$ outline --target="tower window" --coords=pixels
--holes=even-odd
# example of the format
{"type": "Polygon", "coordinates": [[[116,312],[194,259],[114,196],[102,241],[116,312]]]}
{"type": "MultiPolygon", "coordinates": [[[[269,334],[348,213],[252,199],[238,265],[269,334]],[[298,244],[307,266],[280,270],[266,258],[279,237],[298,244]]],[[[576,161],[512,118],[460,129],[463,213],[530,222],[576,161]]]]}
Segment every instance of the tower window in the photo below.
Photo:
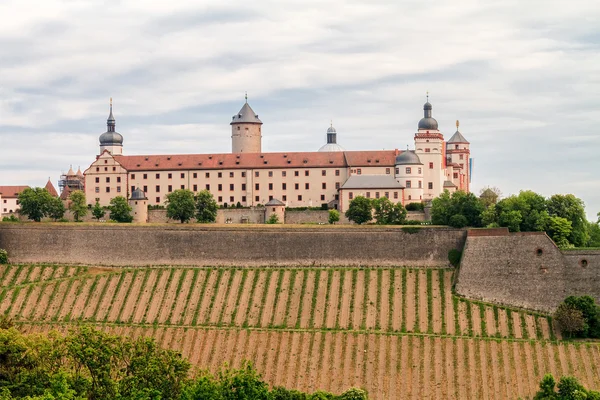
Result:
{"type": "Polygon", "coordinates": [[[429,168],[432,169],[434,168],[434,163],[432,162],[429,163],[429,168]]]}
{"type": "Polygon", "coordinates": [[[238,132],[240,129],[239,125],[237,128],[238,132]]]}
{"type": "Polygon", "coordinates": [[[390,174],[391,170],[390,172],[390,168],[386,168],[386,174],[390,174]]]}
{"type": "Polygon", "coordinates": [[[418,188],[422,188],[422,181],[418,181],[418,188]]]}
{"type": "Polygon", "coordinates": [[[428,153],[430,153],[431,149],[430,151],[430,148],[425,148],[425,152],[428,153]]]}
{"type": "Polygon", "coordinates": [[[411,167],[406,167],[406,174],[411,174],[411,167]]]}
{"type": "Polygon", "coordinates": [[[422,169],[420,168],[418,168],[418,174],[421,174],[422,173],[422,169]]]}
{"type": "Polygon", "coordinates": [[[353,192],[349,192],[349,199],[352,200],[353,198],[353,192]]]}
{"type": "Polygon", "coordinates": [[[459,145],[455,145],[455,149],[459,149],[459,145]]]}
{"type": "Polygon", "coordinates": [[[429,182],[428,184],[428,188],[429,190],[433,189],[433,182],[429,182]]]}
{"type": "Polygon", "coordinates": [[[335,188],[338,189],[340,188],[340,182],[336,182],[335,184],[335,188]]]}

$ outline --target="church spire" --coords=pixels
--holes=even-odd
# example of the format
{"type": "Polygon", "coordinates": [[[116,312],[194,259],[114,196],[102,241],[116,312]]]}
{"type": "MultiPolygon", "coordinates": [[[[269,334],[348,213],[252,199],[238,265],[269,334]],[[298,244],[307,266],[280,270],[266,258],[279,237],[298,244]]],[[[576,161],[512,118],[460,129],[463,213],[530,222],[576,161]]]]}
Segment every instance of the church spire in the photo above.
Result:
{"type": "Polygon", "coordinates": [[[109,116],[107,120],[107,131],[110,132],[115,132],[116,122],[114,117],[113,115],[112,96],[110,99],[110,111],[109,116]]]}

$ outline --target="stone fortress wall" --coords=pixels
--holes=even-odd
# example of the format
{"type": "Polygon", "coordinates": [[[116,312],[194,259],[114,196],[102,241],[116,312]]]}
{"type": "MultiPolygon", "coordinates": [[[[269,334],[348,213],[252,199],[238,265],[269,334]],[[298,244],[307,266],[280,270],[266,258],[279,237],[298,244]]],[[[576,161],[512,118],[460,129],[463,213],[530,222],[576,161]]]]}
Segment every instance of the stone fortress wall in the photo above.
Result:
{"type": "Polygon", "coordinates": [[[457,293],[466,297],[496,303],[549,312],[553,311],[568,295],[592,295],[600,302],[600,250],[590,250],[561,251],[544,232],[509,233],[507,229],[489,229],[485,230],[469,230],[467,237],[459,271],[455,278],[455,286],[457,293]]]}
{"type": "Polygon", "coordinates": [[[93,225],[39,224],[7,224],[0,224],[0,247],[8,251],[11,263],[47,262],[52,263],[127,266],[166,265],[231,265],[236,266],[289,265],[410,266],[448,266],[448,251],[453,248],[462,249],[467,231],[447,228],[398,228],[376,227],[276,226],[206,226],[173,224],[158,226],[140,226],[109,224],[93,225]]]}

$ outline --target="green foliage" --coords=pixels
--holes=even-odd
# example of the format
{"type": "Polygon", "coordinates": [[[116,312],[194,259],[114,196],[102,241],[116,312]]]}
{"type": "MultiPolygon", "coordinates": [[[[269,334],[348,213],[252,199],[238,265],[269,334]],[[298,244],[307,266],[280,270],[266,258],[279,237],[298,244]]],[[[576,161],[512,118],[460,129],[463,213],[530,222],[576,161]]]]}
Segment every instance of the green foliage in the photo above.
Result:
{"type": "Polygon", "coordinates": [[[47,208],[47,215],[55,221],[62,219],[64,215],[66,210],[63,203],[61,199],[57,197],[52,197],[49,201],[47,208]]]}
{"type": "Polygon", "coordinates": [[[400,202],[396,204],[392,203],[386,196],[372,201],[372,205],[374,210],[374,217],[378,225],[402,225],[406,220],[407,211],[400,202]]]}
{"type": "Polygon", "coordinates": [[[406,210],[409,211],[424,211],[424,203],[420,202],[413,202],[406,205],[406,210]]]}
{"type": "Polygon", "coordinates": [[[361,196],[358,196],[351,201],[348,209],[345,213],[345,215],[349,220],[354,222],[359,225],[368,222],[372,220],[372,205],[371,200],[361,196]]]}
{"type": "Polygon", "coordinates": [[[600,224],[596,222],[589,222],[588,225],[588,232],[589,238],[586,244],[586,247],[600,247],[600,224]]]}
{"type": "Polygon", "coordinates": [[[462,191],[453,192],[451,196],[446,189],[441,195],[433,200],[431,209],[432,221],[433,225],[450,225],[452,216],[461,215],[465,218],[456,219],[455,217],[454,222],[460,221],[462,223],[467,222],[463,226],[482,227],[482,220],[481,215],[484,210],[484,206],[480,200],[472,193],[466,193],[462,191]]]}
{"type": "Polygon", "coordinates": [[[131,214],[132,209],[129,205],[126,198],[122,196],[118,196],[112,199],[111,199],[109,207],[110,213],[110,219],[122,223],[129,223],[133,221],[133,217],[131,214]]]}
{"type": "Polygon", "coordinates": [[[85,193],[81,190],[77,190],[72,192],[69,196],[70,203],[69,208],[73,214],[75,221],[77,222],[83,217],[87,214],[88,210],[86,203],[85,193]]]}
{"type": "Polygon", "coordinates": [[[278,215],[274,213],[275,214],[271,214],[269,218],[267,219],[266,224],[277,224],[279,223],[279,219],[278,215]]]}
{"type": "Polygon", "coordinates": [[[9,216],[11,217],[3,217],[2,221],[5,222],[19,222],[19,219],[13,214],[9,216]]]}
{"type": "Polygon", "coordinates": [[[451,249],[448,253],[448,257],[450,264],[454,266],[454,267],[458,267],[462,256],[462,252],[459,250],[455,249],[451,249]]]}
{"type": "Polygon", "coordinates": [[[587,221],[585,213],[585,206],[582,200],[571,194],[563,195],[557,194],[550,197],[547,202],[548,214],[553,217],[559,217],[564,218],[571,222],[572,229],[567,240],[576,247],[581,247],[585,245],[589,237],[587,230],[587,221]]]}
{"type": "Polygon", "coordinates": [[[216,219],[218,206],[212,194],[207,190],[203,190],[197,194],[196,199],[196,218],[199,223],[208,223],[215,222],[216,219]]]}
{"type": "Polygon", "coordinates": [[[167,217],[176,220],[178,220],[182,223],[187,222],[194,217],[196,206],[193,192],[186,189],[179,189],[181,190],[176,190],[166,195],[167,213],[167,217]]]}
{"type": "Polygon", "coordinates": [[[479,198],[483,205],[487,208],[491,206],[495,205],[501,196],[501,193],[499,189],[495,187],[489,187],[481,189],[479,198]]]}
{"type": "Polygon", "coordinates": [[[576,337],[591,338],[600,338],[600,306],[596,304],[594,298],[590,296],[568,296],[562,304],[581,311],[585,323],[581,331],[574,332],[576,337]]]}
{"type": "Polygon", "coordinates": [[[4,249],[0,249],[0,264],[8,264],[8,252],[4,249]]]}
{"type": "Polygon", "coordinates": [[[350,388],[343,393],[337,398],[340,400],[367,400],[368,398],[367,393],[363,389],[355,388],[350,388]]]}
{"type": "Polygon", "coordinates": [[[467,219],[464,215],[460,214],[456,214],[452,216],[451,216],[448,222],[448,225],[455,228],[462,228],[466,227],[468,223],[467,219]]]}
{"type": "Polygon", "coordinates": [[[498,226],[507,227],[510,232],[517,232],[521,231],[521,226],[523,219],[521,211],[515,210],[510,210],[506,211],[501,211],[498,216],[498,226]]]}
{"type": "Polygon", "coordinates": [[[328,211],[328,220],[329,224],[334,224],[340,220],[340,215],[339,211],[338,211],[334,209],[328,211]]]}
{"type": "Polygon", "coordinates": [[[574,306],[563,303],[561,303],[554,314],[554,318],[559,325],[563,333],[567,333],[570,338],[575,333],[582,332],[585,328],[586,324],[583,315],[582,311],[574,307],[574,306]]]}
{"type": "Polygon", "coordinates": [[[572,222],[562,217],[553,216],[548,219],[546,231],[548,235],[552,238],[556,245],[562,248],[566,248],[570,246],[569,238],[572,232],[572,222]]]}
{"type": "Polygon", "coordinates": [[[548,216],[546,201],[544,197],[532,191],[521,191],[519,195],[506,198],[497,203],[496,210],[499,225],[507,227],[513,232],[524,231],[543,231],[547,223],[548,216]]]}
{"type": "Polygon", "coordinates": [[[92,214],[98,221],[104,217],[106,213],[105,209],[100,205],[99,201],[96,201],[96,202],[93,208],[92,209],[92,214]]]}
{"type": "Polygon", "coordinates": [[[37,188],[26,188],[19,194],[18,198],[20,206],[20,214],[25,215],[30,219],[39,222],[47,214],[49,205],[53,198],[51,194],[44,188],[35,187],[37,188]]]}

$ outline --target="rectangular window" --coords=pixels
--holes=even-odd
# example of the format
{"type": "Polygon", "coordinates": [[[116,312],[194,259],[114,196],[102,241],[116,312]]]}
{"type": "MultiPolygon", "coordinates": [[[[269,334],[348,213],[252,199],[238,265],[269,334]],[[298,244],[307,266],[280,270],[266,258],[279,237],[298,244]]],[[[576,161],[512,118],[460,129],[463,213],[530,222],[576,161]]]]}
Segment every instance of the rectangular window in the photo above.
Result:
{"type": "Polygon", "coordinates": [[[259,177],[259,171],[255,171],[255,177],[259,177]]]}
{"type": "Polygon", "coordinates": [[[309,176],[309,170],[305,170],[305,176],[309,176]]]}
{"type": "Polygon", "coordinates": [[[160,203],[160,197],[156,197],[155,200],[156,203],[160,203]]]}
{"type": "Polygon", "coordinates": [[[99,183],[100,182],[100,178],[98,177],[96,177],[95,180],[96,183],[99,183]]]}
{"type": "Polygon", "coordinates": [[[121,177],[117,177],[117,183],[121,183],[121,177]]]}
{"type": "Polygon", "coordinates": [[[222,201],[222,196],[218,196],[218,202],[222,202],[223,200],[222,201]]]}
{"type": "Polygon", "coordinates": [[[422,172],[422,168],[418,168],[418,174],[421,174],[422,172]]]}
{"type": "Polygon", "coordinates": [[[218,191],[222,191],[222,184],[218,184],[218,191]]]}
{"type": "Polygon", "coordinates": [[[286,171],[282,171],[282,177],[286,177],[286,171]]]}
{"type": "Polygon", "coordinates": [[[106,183],[110,183],[110,177],[106,177],[106,183]]]}
{"type": "Polygon", "coordinates": [[[431,189],[429,190],[433,189],[433,182],[429,182],[428,185],[428,189],[431,189]]]}
{"type": "Polygon", "coordinates": [[[325,195],[321,195],[321,201],[325,201],[325,195]]]}
{"type": "Polygon", "coordinates": [[[322,189],[326,189],[326,184],[324,181],[322,184],[322,189]]]}
{"type": "Polygon", "coordinates": [[[335,170],[335,176],[340,176],[340,170],[338,169],[339,170],[335,170]]]}
{"type": "Polygon", "coordinates": [[[399,169],[397,166],[395,169],[395,174],[398,175],[399,173],[399,169]]]}
{"type": "Polygon", "coordinates": [[[305,183],[305,189],[308,190],[309,188],[309,183],[305,183]]]}
{"type": "Polygon", "coordinates": [[[361,170],[359,167],[357,170],[357,174],[360,175],[361,175],[361,170]]]}
{"type": "Polygon", "coordinates": [[[406,167],[405,171],[406,169],[406,174],[411,174],[411,167],[406,167]]]}
{"type": "Polygon", "coordinates": [[[205,178],[210,178],[210,173],[208,172],[205,173],[205,178]]]}
{"type": "Polygon", "coordinates": [[[230,178],[233,178],[234,176],[234,172],[230,172],[229,174],[230,178]]]}
{"type": "Polygon", "coordinates": [[[282,190],[286,190],[287,186],[286,183],[282,183],[282,190]]]}
{"type": "Polygon", "coordinates": [[[241,187],[242,191],[246,191],[246,185],[244,182],[241,187]]]}
{"type": "Polygon", "coordinates": [[[206,184],[205,187],[206,190],[209,191],[210,191],[210,184],[206,184]]]}
{"type": "Polygon", "coordinates": [[[398,199],[398,192],[394,192],[394,199],[398,199]]]}
{"type": "Polygon", "coordinates": [[[302,195],[298,195],[298,201],[302,201],[302,195]]]}
{"type": "Polygon", "coordinates": [[[198,186],[199,185],[195,184],[193,186],[193,191],[196,192],[197,192],[198,188],[198,186]]]}
{"type": "Polygon", "coordinates": [[[160,186],[158,185],[156,185],[155,190],[158,194],[160,191],[160,186]]]}
{"type": "Polygon", "coordinates": [[[222,178],[222,172],[218,172],[218,178],[222,178]]]}
{"type": "Polygon", "coordinates": [[[193,173],[193,178],[196,179],[198,174],[197,173],[193,173]]]}
{"type": "Polygon", "coordinates": [[[295,190],[299,190],[299,184],[297,183],[295,183],[295,190]]]}
{"type": "Polygon", "coordinates": [[[430,148],[425,148],[425,152],[428,153],[430,153],[430,148]]]}
{"type": "Polygon", "coordinates": [[[391,172],[390,168],[386,168],[386,174],[388,174],[388,176],[391,172]]]}
{"type": "Polygon", "coordinates": [[[322,170],[322,176],[326,176],[326,170],[322,170]]]}
{"type": "Polygon", "coordinates": [[[294,171],[294,176],[297,176],[295,177],[299,176],[299,171],[294,171]]]}
{"type": "Polygon", "coordinates": [[[258,202],[259,202],[259,196],[255,196],[255,201],[258,202]]]}
{"type": "Polygon", "coordinates": [[[229,190],[232,191],[234,191],[234,184],[230,184],[229,186],[229,190]]]}
{"type": "Polygon", "coordinates": [[[353,198],[353,192],[349,192],[349,199],[352,200],[353,198]]]}
{"type": "Polygon", "coordinates": [[[143,174],[143,178],[144,180],[147,179],[147,174],[143,174]]]}
{"type": "Polygon", "coordinates": [[[147,186],[143,186],[143,190],[145,194],[146,193],[148,192],[148,187],[147,186]]]}
{"type": "Polygon", "coordinates": [[[335,185],[335,189],[339,189],[340,187],[340,182],[336,182],[335,185]]]}
{"type": "Polygon", "coordinates": [[[185,178],[185,173],[181,173],[180,176],[182,179],[185,178]]]}
{"type": "Polygon", "coordinates": [[[135,179],[135,174],[131,174],[131,179],[135,179]]]}
{"type": "Polygon", "coordinates": [[[421,188],[422,188],[422,181],[419,180],[418,183],[418,187],[421,188]]]}
{"type": "Polygon", "coordinates": [[[184,190],[182,189],[185,189],[185,185],[182,185],[181,184],[180,189],[184,190]]]}
{"type": "Polygon", "coordinates": [[[464,155],[462,154],[460,154],[459,157],[460,160],[463,160],[464,159],[464,155]]]}
{"type": "Polygon", "coordinates": [[[99,172],[100,168],[98,167],[96,167],[96,172],[99,172]]]}
{"type": "Polygon", "coordinates": [[[242,196],[242,200],[241,200],[244,204],[247,200],[246,196],[242,196]]]}
{"type": "MultiPolygon", "coordinates": [[[[269,197],[269,201],[273,199],[273,197],[271,194],[269,197]]],[[[273,208],[273,211],[275,211],[275,208],[273,208]]]]}
{"type": "Polygon", "coordinates": [[[269,190],[273,190],[273,183],[269,183],[269,184],[268,187],[269,185],[269,190]]]}
{"type": "MultiPolygon", "coordinates": [[[[160,174],[158,173],[155,174],[156,179],[160,179],[160,174]]],[[[169,175],[171,175],[170,173],[169,175]]]]}
{"type": "Polygon", "coordinates": [[[98,187],[96,187],[95,190],[96,193],[99,193],[100,192],[100,188],[98,187]]]}
{"type": "Polygon", "coordinates": [[[273,177],[273,171],[268,171],[268,175],[269,177],[273,177]]]}
{"type": "Polygon", "coordinates": [[[135,186],[131,186],[131,192],[132,194],[135,189],[135,186]]]}
{"type": "Polygon", "coordinates": [[[385,192],[384,195],[385,198],[389,198],[389,192],[385,192]]]}
{"type": "Polygon", "coordinates": [[[106,193],[110,193],[110,187],[106,187],[106,193]]]}
{"type": "Polygon", "coordinates": [[[429,163],[429,168],[432,169],[434,168],[434,163],[432,162],[429,163]]]}
{"type": "Polygon", "coordinates": [[[458,173],[453,173],[453,178],[456,179],[458,178],[458,173]]]}
{"type": "Polygon", "coordinates": [[[380,196],[379,192],[376,192],[375,195],[376,199],[379,199],[380,196]]]}
{"type": "Polygon", "coordinates": [[[246,176],[246,172],[244,171],[241,172],[241,177],[245,178],[246,176]]]}
{"type": "Polygon", "coordinates": [[[282,196],[282,201],[285,201],[283,202],[287,201],[287,196],[285,195],[282,196]]]}
{"type": "Polygon", "coordinates": [[[259,183],[255,183],[255,190],[259,190],[259,183]]]}
{"type": "Polygon", "coordinates": [[[370,199],[371,197],[371,192],[367,192],[367,199],[370,199]]]}
{"type": "Polygon", "coordinates": [[[120,194],[121,190],[121,186],[117,186],[116,190],[117,188],[117,192],[119,192],[120,194]]]}
{"type": "Polygon", "coordinates": [[[230,203],[232,203],[232,205],[235,201],[233,196],[230,196],[230,203]]]}
{"type": "Polygon", "coordinates": [[[409,179],[407,182],[406,180],[406,184],[405,187],[407,188],[411,188],[411,182],[409,179]]]}

